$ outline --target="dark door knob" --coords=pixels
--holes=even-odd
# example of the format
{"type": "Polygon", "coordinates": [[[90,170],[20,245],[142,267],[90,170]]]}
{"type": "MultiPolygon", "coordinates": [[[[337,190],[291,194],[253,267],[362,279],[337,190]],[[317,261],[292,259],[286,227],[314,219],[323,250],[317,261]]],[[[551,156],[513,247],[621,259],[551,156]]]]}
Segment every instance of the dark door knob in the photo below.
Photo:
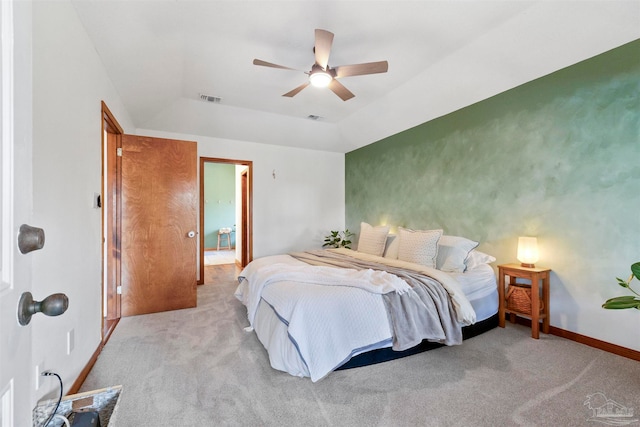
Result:
{"type": "Polygon", "coordinates": [[[22,294],[18,307],[18,320],[21,325],[26,325],[30,322],[32,315],[41,312],[48,316],[57,316],[62,314],[67,310],[69,303],[68,297],[62,293],[58,293],[50,295],[40,302],[34,301],[30,292],[26,292],[22,294]]]}
{"type": "Polygon", "coordinates": [[[42,249],[44,245],[45,241],[45,237],[44,230],[41,228],[33,227],[23,223],[20,227],[18,237],[18,246],[21,253],[24,254],[28,253],[32,251],[42,249]]]}

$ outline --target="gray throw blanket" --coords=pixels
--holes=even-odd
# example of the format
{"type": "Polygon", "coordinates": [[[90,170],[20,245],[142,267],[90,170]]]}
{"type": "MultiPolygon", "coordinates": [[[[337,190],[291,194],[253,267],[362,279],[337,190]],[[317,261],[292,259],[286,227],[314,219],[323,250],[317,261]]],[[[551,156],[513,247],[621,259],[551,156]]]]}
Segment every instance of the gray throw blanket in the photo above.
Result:
{"type": "Polygon", "coordinates": [[[461,324],[457,320],[448,293],[438,281],[432,278],[413,271],[378,263],[361,260],[344,255],[322,250],[292,253],[291,256],[308,264],[339,267],[344,268],[381,270],[394,274],[407,282],[413,290],[402,294],[392,292],[382,295],[384,300],[393,334],[393,350],[400,351],[408,349],[417,345],[425,339],[447,345],[456,345],[462,342],[461,324]]]}

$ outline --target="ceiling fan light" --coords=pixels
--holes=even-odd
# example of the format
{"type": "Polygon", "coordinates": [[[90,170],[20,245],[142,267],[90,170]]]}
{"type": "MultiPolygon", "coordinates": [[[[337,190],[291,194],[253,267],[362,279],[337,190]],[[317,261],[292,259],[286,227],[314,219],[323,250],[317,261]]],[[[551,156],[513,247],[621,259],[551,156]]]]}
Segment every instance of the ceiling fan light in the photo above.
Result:
{"type": "Polygon", "coordinates": [[[331,75],[323,71],[318,71],[310,74],[309,79],[311,84],[316,87],[327,87],[333,78],[331,75]]]}

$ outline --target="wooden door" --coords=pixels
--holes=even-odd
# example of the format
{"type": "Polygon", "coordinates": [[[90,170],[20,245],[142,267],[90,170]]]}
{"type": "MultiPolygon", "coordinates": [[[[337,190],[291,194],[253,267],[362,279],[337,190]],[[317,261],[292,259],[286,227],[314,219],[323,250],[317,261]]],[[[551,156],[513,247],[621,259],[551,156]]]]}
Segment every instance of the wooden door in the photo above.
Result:
{"type": "Polygon", "coordinates": [[[196,175],[197,171],[197,144],[193,142],[127,135],[122,136],[122,190],[121,253],[122,315],[127,316],[194,307],[196,306],[196,266],[197,248],[195,234],[197,224],[198,190],[196,175]]]}

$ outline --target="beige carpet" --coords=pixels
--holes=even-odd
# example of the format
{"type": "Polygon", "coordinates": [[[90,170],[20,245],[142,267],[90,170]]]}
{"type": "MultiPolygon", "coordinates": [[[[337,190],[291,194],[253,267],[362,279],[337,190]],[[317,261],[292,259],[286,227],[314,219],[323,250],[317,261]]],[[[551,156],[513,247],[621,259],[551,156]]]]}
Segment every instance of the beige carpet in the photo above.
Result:
{"type": "Polygon", "coordinates": [[[554,336],[541,334],[540,340],[530,339],[530,330],[523,326],[510,324],[464,342],[461,346],[443,348],[383,364],[336,372],[317,383],[274,370],[269,365],[268,356],[254,334],[242,331],[247,324],[245,308],[232,296],[236,281],[232,278],[222,283],[198,287],[198,308],[122,319],[83,386],[82,391],[120,384],[124,386],[116,418],[118,426],[515,426],[587,426],[610,425],[604,417],[593,418],[598,407],[621,408],[637,415],[613,418],[639,426],[640,404],[640,363],[554,336]]]}

